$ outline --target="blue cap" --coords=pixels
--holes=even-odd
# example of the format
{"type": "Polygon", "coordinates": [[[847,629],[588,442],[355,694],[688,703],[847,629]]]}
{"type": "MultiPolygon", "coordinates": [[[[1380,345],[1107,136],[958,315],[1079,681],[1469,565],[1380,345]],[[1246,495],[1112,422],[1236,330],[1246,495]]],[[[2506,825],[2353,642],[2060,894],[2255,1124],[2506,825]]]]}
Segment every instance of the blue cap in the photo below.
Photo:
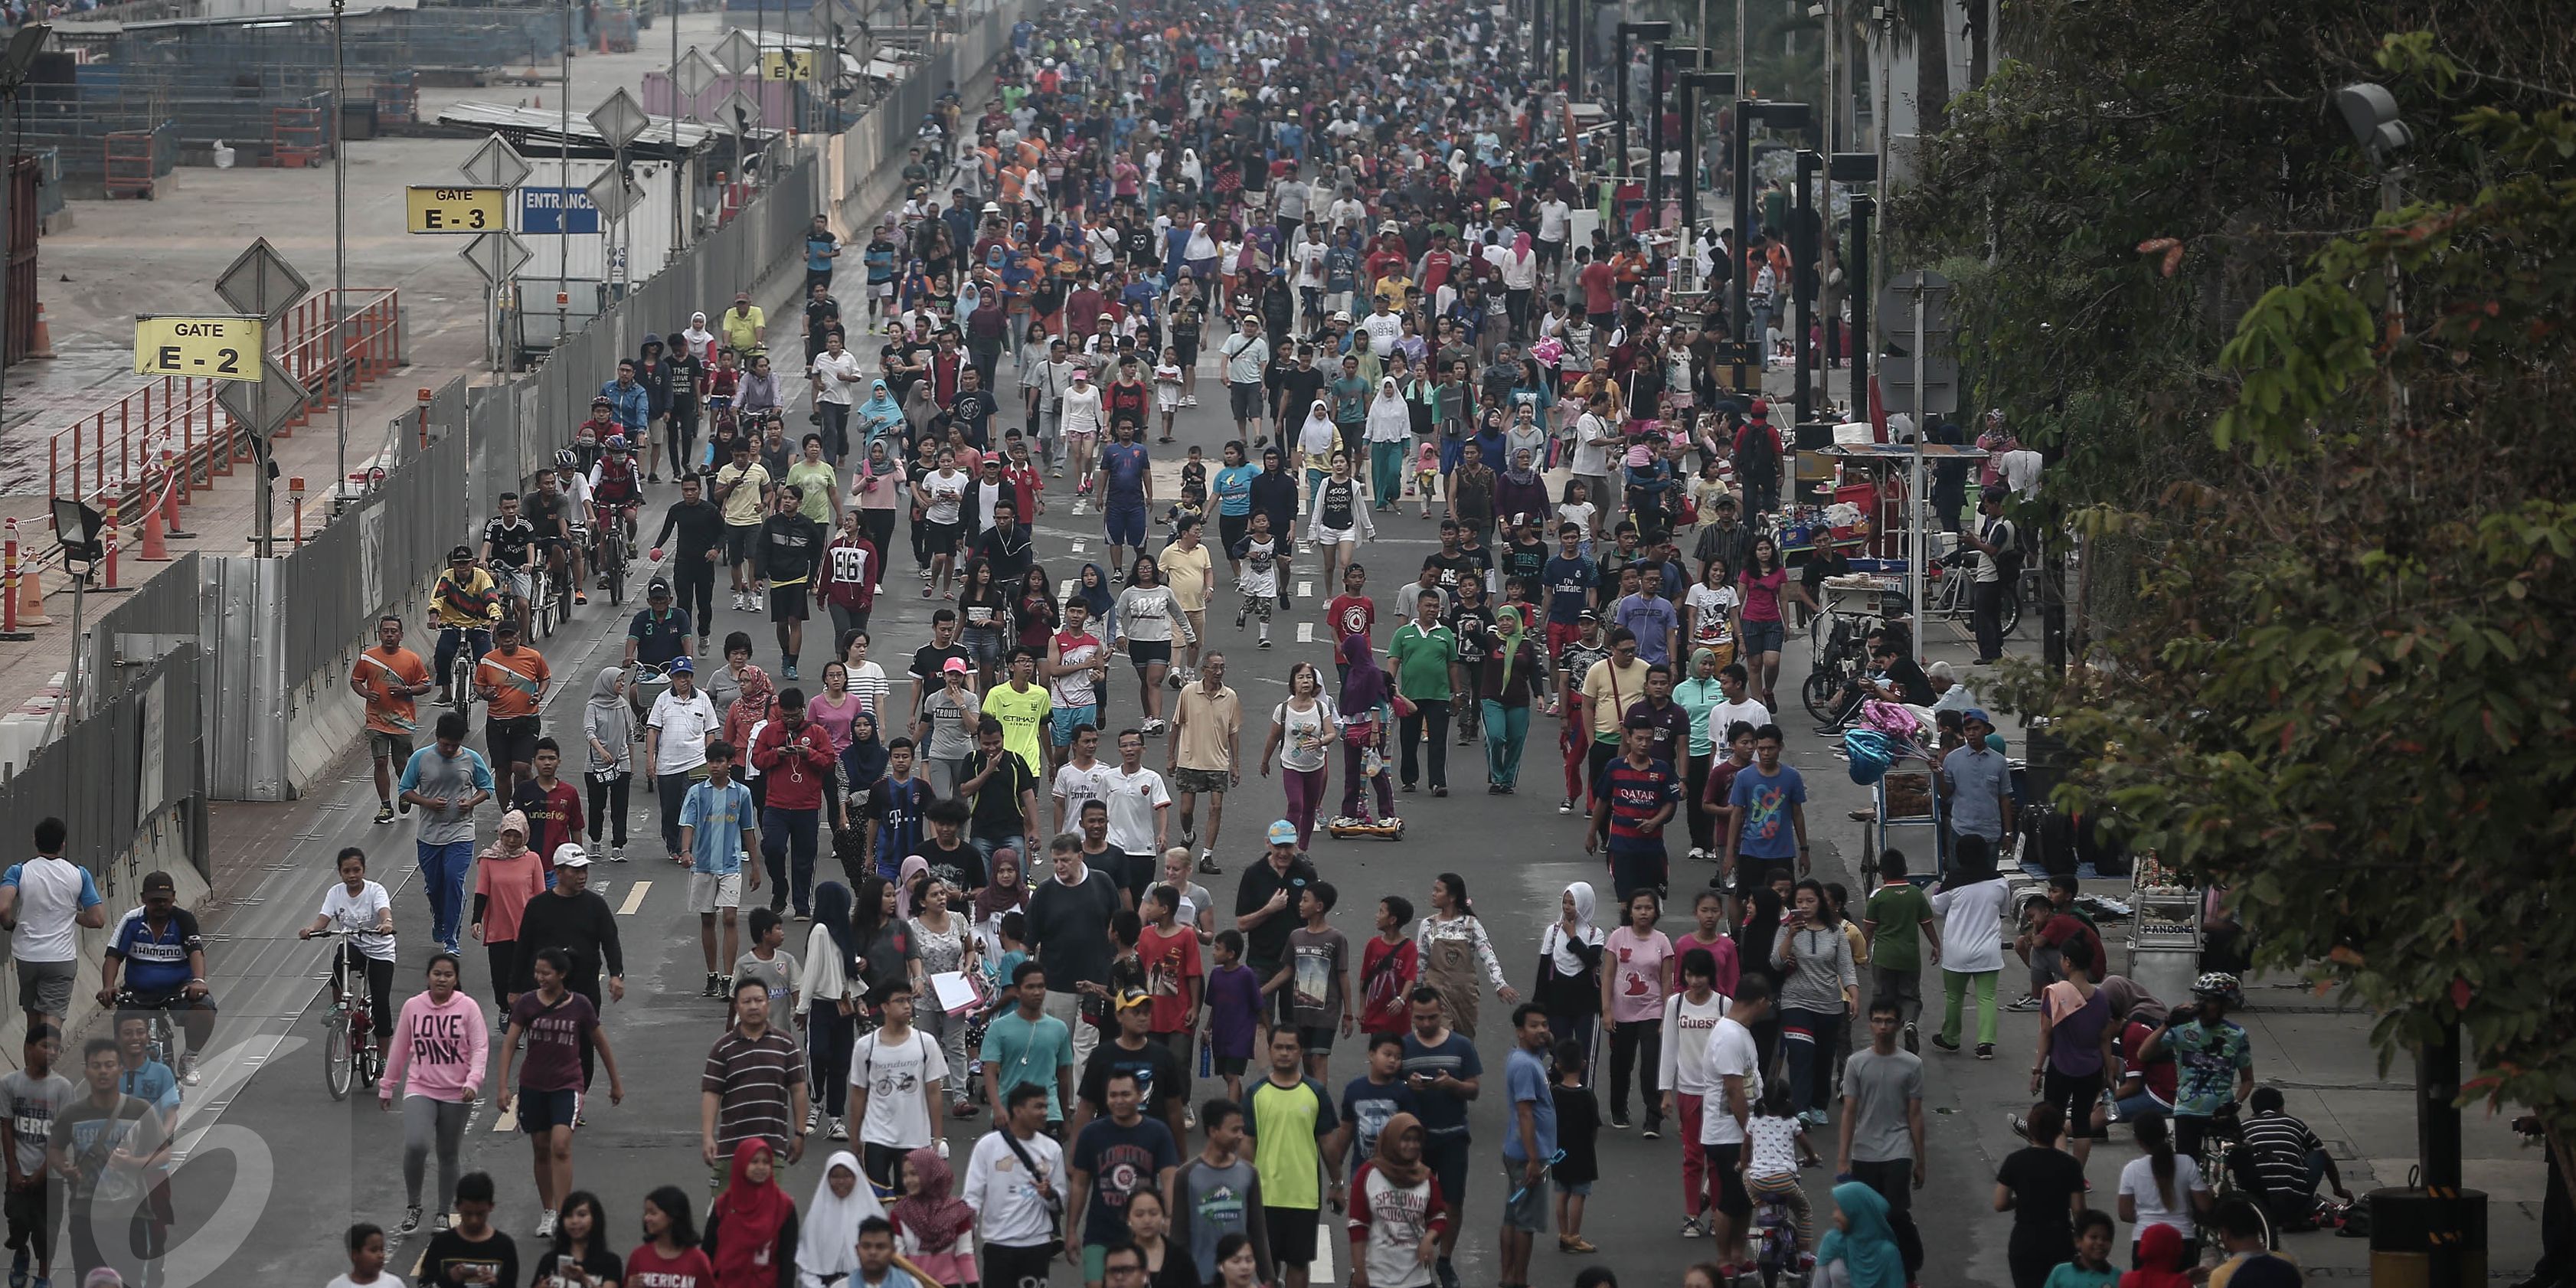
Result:
{"type": "Polygon", "coordinates": [[[1973,721],[1984,723],[1991,729],[1995,727],[1995,723],[1985,710],[1978,708],[1969,708],[1962,712],[1962,722],[1973,721]]]}
{"type": "Polygon", "coordinates": [[[694,668],[692,660],[684,655],[673,659],[667,666],[666,671],[671,674],[693,674],[694,668]]]}
{"type": "Polygon", "coordinates": [[[1294,823],[1283,819],[1270,824],[1266,833],[1267,841],[1273,845],[1293,845],[1296,841],[1296,829],[1294,823]]]}

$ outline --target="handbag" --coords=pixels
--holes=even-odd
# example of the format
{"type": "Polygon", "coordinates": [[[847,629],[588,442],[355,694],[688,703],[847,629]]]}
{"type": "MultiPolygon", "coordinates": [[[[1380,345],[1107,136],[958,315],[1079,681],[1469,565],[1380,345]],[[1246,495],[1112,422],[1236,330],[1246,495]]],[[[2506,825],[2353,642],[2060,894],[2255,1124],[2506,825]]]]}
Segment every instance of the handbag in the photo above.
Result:
{"type": "Polygon", "coordinates": [[[1005,1126],[996,1126],[993,1130],[1005,1140],[1006,1145],[1025,1169],[1038,1193],[1041,1204],[1048,1214],[1050,1237],[1046,1245],[1047,1256],[1051,1259],[1065,1248],[1062,1227],[1064,1219],[1063,1201],[1055,1187],[1043,1178],[1041,1170],[1016,1136],[1005,1126]]]}

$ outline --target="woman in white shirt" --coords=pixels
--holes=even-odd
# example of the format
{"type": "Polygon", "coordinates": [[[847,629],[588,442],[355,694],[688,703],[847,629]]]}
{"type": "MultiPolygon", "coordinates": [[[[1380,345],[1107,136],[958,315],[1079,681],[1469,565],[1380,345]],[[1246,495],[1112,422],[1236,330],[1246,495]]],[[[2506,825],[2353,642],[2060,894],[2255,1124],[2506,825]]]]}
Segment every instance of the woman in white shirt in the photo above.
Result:
{"type": "Polygon", "coordinates": [[[2135,1120],[2136,1138],[2146,1154],[2125,1164],[2120,1175],[2117,1204],[2119,1218],[2134,1225],[2133,1243],[2155,1225],[2169,1226],[2182,1236],[2185,1252],[2182,1265],[2196,1264],[2198,1248],[2194,1233],[2196,1215],[2210,1211],[2214,1199],[2195,1157],[2176,1153],[2171,1146],[2169,1121],[2162,1115],[2150,1113],[2135,1120]]]}
{"type": "Polygon", "coordinates": [[[1292,666],[1288,680],[1291,695],[1274,709],[1272,726],[1261,755],[1260,773],[1269,778],[1274,755],[1280,765],[1287,802],[1286,817],[1297,826],[1299,851],[1307,849],[1314,819],[1328,791],[1327,753],[1336,736],[1336,713],[1330,698],[1322,694],[1318,668],[1301,661],[1292,666]]]}
{"type": "Polygon", "coordinates": [[[1946,1000],[1944,1026],[1932,1041],[1945,1052],[1959,1050],[1964,994],[1973,985],[1978,993],[1977,1057],[1991,1060],[1997,1030],[1996,981],[2003,964],[2001,922],[2009,895],[2007,881],[1994,869],[1990,845],[1983,837],[1961,836],[1954,839],[1950,874],[1931,901],[1934,912],[1944,918],[1937,963],[1942,967],[1946,1000]]]}
{"type": "Polygon", "coordinates": [[[1070,385],[1061,397],[1059,422],[1079,495],[1087,495],[1092,487],[1091,469],[1094,451],[1103,428],[1101,390],[1090,382],[1088,368],[1077,363],[1073,368],[1070,385]]]}

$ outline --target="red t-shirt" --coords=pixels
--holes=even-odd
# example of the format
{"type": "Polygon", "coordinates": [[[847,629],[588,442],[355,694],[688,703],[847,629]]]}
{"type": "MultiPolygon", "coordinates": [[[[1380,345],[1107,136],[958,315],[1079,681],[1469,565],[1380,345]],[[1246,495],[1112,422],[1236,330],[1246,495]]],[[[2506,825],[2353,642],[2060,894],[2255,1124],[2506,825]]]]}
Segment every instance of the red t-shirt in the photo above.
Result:
{"type": "Polygon", "coordinates": [[[644,1243],[628,1256],[623,1284],[629,1288],[712,1288],[715,1276],[713,1267],[705,1253],[697,1248],[683,1249],[676,1258],[664,1260],[650,1243],[644,1243]]]}
{"type": "Polygon", "coordinates": [[[1586,314],[1604,314],[1612,312],[1615,306],[1615,275],[1606,262],[1596,261],[1585,266],[1578,276],[1578,281],[1583,293],[1586,314]]]}
{"type": "Polygon", "coordinates": [[[1358,1025],[1364,1033],[1404,1033],[1411,1025],[1407,995],[1418,975],[1418,946],[1409,938],[1390,946],[1381,937],[1373,935],[1365,942],[1359,988],[1363,999],[1358,1025]]]}
{"type": "Polygon", "coordinates": [[[1331,627],[1335,643],[1354,635],[1368,637],[1372,635],[1374,620],[1374,602],[1365,595],[1342,594],[1331,600],[1327,609],[1327,620],[1331,627]]]}
{"type": "Polygon", "coordinates": [[[1191,1010],[1188,981],[1205,978],[1195,929],[1176,923],[1174,932],[1167,937],[1150,925],[1142,928],[1136,948],[1144,972],[1145,990],[1151,998],[1149,1031],[1155,1033],[1178,1033],[1190,1026],[1191,1010]]]}

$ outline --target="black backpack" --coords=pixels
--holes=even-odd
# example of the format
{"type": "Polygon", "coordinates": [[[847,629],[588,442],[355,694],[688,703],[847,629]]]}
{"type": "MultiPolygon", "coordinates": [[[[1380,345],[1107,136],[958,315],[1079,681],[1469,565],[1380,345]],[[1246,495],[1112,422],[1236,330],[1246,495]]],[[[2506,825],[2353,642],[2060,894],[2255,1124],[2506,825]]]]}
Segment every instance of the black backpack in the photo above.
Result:
{"type": "Polygon", "coordinates": [[[1739,480],[1746,483],[1768,486],[1778,478],[1779,457],[1771,432],[1761,425],[1748,424],[1741,430],[1732,465],[1739,480]]]}

